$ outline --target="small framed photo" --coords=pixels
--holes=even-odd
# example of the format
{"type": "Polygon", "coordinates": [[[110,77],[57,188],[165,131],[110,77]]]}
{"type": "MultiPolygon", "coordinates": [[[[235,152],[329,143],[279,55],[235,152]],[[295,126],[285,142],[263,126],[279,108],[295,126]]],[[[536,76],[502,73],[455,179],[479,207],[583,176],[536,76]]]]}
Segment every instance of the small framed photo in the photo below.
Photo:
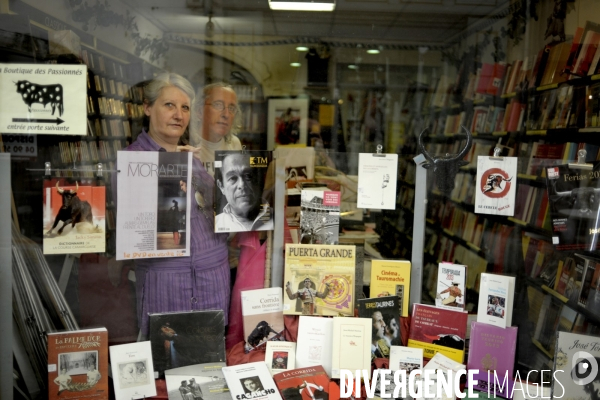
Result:
{"type": "Polygon", "coordinates": [[[307,140],[308,120],[308,99],[269,99],[268,106],[268,122],[267,126],[268,140],[268,149],[271,150],[280,145],[306,145],[307,140]]]}

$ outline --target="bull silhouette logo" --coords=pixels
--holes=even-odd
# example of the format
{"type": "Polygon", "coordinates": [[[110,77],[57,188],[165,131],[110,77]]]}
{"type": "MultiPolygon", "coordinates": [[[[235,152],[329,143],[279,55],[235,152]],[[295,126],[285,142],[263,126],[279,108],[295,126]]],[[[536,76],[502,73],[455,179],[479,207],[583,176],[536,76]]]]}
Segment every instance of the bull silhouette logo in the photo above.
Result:
{"type": "Polygon", "coordinates": [[[64,111],[63,98],[63,88],[61,84],[41,85],[24,80],[21,81],[16,82],[17,89],[17,93],[21,94],[23,102],[28,106],[28,111],[31,112],[31,105],[42,104],[45,108],[47,104],[50,104],[52,111],[52,115],[54,115],[57,109],[61,117],[64,111]]]}
{"type": "Polygon", "coordinates": [[[483,173],[480,182],[480,189],[485,196],[492,198],[501,198],[506,196],[510,190],[512,177],[509,177],[505,170],[497,168],[491,168],[483,173]]]}

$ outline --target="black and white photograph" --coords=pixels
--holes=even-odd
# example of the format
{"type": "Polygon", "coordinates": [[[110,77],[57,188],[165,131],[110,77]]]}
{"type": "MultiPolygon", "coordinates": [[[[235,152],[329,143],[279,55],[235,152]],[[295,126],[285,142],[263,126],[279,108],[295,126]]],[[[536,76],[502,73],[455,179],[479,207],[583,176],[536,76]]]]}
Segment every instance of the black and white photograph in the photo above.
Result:
{"type": "Polygon", "coordinates": [[[417,363],[400,362],[399,365],[399,370],[405,370],[408,376],[413,370],[418,370],[421,368],[421,364],[417,363]]]}
{"type": "Polygon", "coordinates": [[[187,164],[181,162],[183,161],[178,153],[160,152],[158,170],[171,171],[174,173],[166,173],[158,176],[157,223],[156,250],[161,250],[172,249],[185,250],[186,244],[186,222],[187,196],[186,192],[187,182],[187,164]]]}
{"type": "Polygon", "coordinates": [[[117,378],[120,384],[120,388],[123,389],[146,385],[150,382],[148,375],[147,366],[148,360],[139,360],[128,362],[123,362],[118,364],[119,375],[117,378]]]}
{"type": "Polygon", "coordinates": [[[323,244],[325,245],[338,244],[339,238],[339,220],[340,214],[341,196],[340,192],[335,191],[331,191],[326,188],[304,189],[301,194],[300,235],[300,243],[305,244],[323,244]]]}
{"type": "Polygon", "coordinates": [[[98,353],[97,349],[92,351],[84,351],[78,352],[60,353],[58,357],[58,363],[59,371],[65,370],[68,375],[84,375],[88,373],[90,366],[97,370],[98,366],[98,353]]]}
{"type": "Polygon", "coordinates": [[[215,210],[215,232],[236,232],[273,230],[273,201],[274,191],[273,180],[272,151],[216,151],[215,156],[215,199],[214,204],[215,210]]]}
{"type": "Polygon", "coordinates": [[[488,294],[487,311],[487,315],[489,315],[500,318],[504,318],[505,314],[505,298],[499,296],[489,295],[488,294]]]}
{"type": "Polygon", "coordinates": [[[247,377],[240,379],[240,383],[241,383],[246,394],[250,394],[259,393],[264,390],[262,383],[259,377],[257,376],[250,376],[252,377],[247,377]]]}
{"type": "Polygon", "coordinates": [[[169,400],[229,400],[231,397],[227,384],[221,370],[225,363],[203,363],[167,370],[165,372],[165,378],[169,400]]]}

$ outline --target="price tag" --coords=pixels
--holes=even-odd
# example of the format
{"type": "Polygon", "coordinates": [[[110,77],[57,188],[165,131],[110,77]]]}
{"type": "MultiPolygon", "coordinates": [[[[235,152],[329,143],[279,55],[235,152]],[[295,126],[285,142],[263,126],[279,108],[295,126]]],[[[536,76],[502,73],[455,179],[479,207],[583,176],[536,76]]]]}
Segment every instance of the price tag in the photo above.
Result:
{"type": "Polygon", "coordinates": [[[2,139],[4,146],[6,152],[11,153],[12,156],[16,156],[37,157],[37,135],[33,134],[29,135],[2,135],[2,139]]]}

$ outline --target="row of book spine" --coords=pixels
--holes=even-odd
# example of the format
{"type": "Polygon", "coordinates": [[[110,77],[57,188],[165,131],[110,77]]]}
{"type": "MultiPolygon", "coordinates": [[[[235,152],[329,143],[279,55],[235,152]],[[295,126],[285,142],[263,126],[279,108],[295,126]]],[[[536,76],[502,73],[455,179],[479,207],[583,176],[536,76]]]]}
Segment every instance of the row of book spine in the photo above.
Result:
{"type": "Polygon", "coordinates": [[[81,58],[88,68],[103,75],[123,80],[128,80],[128,74],[127,67],[122,64],[104,56],[85,49],[81,49],[81,58]]]}
{"type": "Polygon", "coordinates": [[[97,75],[93,75],[93,79],[91,78],[92,74],[88,73],[87,87],[89,91],[97,94],[103,96],[119,98],[140,103],[143,101],[143,89],[138,86],[131,86],[121,81],[108,78],[97,75]]]}
{"type": "Polygon", "coordinates": [[[87,135],[93,137],[102,137],[127,138],[131,138],[131,122],[127,120],[111,119],[106,119],[103,118],[99,119],[88,119],[87,126],[87,135]]]}
{"type": "Polygon", "coordinates": [[[117,151],[122,150],[122,143],[118,140],[104,141],[106,140],[101,140],[97,143],[92,141],[88,142],[84,141],[68,142],[67,141],[58,143],[60,162],[63,164],[86,163],[90,162],[92,163],[110,161],[115,159],[117,151]]]}

